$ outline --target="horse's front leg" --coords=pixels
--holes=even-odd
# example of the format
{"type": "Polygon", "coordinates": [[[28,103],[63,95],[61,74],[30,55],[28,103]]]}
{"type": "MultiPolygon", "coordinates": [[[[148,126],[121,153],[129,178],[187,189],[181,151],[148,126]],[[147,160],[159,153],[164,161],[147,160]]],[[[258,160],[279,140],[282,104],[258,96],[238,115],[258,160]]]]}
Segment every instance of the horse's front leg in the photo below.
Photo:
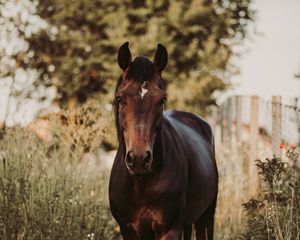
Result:
{"type": "Polygon", "coordinates": [[[182,231],[177,229],[172,229],[169,231],[158,240],[181,240],[182,238],[182,231]]]}

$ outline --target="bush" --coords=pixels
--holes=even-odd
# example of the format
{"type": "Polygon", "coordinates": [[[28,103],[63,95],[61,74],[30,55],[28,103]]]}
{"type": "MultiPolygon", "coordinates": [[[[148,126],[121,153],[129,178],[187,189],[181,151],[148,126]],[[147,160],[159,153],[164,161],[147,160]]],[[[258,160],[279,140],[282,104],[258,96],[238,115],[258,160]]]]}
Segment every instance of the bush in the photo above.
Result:
{"type": "MultiPolygon", "coordinates": [[[[65,148],[68,141],[63,138],[68,132],[57,124],[54,136],[49,140],[41,140],[32,131],[17,127],[9,129],[0,143],[0,235],[2,240],[23,239],[98,239],[116,239],[119,235],[117,227],[111,216],[107,201],[107,173],[103,172],[96,162],[81,159],[85,148],[96,149],[90,140],[85,140],[86,146],[79,141],[75,148],[65,148]]],[[[96,128],[92,128],[99,140],[99,144],[104,141],[105,137],[98,135],[97,129],[102,132],[101,128],[91,124],[96,128]]],[[[82,131],[81,137],[74,136],[78,139],[85,139],[82,131]]],[[[69,137],[73,143],[75,138],[69,137]]],[[[82,130],[78,129],[77,134],[82,130]]]]}
{"type": "Polygon", "coordinates": [[[271,159],[267,159],[263,161],[258,160],[257,163],[262,179],[262,186],[263,190],[257,199],[252,199],[243,205],[247,215],[247,219],[246,228],[244,233],[242,239],[248,240],[252,239],[259,240],[273,239],[280,240],[300,240],[300,193],[299,195],[300,179],[299,170],[297,167],[297,162],[299,158],[299,154],[293,148],[287,151],[287,159],[283,160],[284,159],[275,156],[271,159]]]}

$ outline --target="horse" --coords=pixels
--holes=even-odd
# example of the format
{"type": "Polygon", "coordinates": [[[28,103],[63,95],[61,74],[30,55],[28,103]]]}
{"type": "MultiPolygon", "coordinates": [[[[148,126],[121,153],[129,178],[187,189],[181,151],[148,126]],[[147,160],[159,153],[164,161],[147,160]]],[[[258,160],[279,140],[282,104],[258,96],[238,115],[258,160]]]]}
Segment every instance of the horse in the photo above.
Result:
{"type": "Polygon", "coordinates": [[[162,77],[162,71],[167,67],[168,55],[166,48],[158,43],[153,62],[144,56],[138,56],[133,61],[128,41],[119,48],[118,55],[118,63],[122,71],[121,75],[116,85],[114,103],[115,122],[118,136],[118,147],[112,168],[109,183],[109,201],[111,212],[120,227],[120,231],[124,240],[191,240],[194,225],[196,240],[213,239],[214,218],[218,189],[218,173],[215,159],[213,134],[210,125],[202,118],[191,113],[177,110],[163,111],[167,97],[166,90],[166,82],[162,77]]]}

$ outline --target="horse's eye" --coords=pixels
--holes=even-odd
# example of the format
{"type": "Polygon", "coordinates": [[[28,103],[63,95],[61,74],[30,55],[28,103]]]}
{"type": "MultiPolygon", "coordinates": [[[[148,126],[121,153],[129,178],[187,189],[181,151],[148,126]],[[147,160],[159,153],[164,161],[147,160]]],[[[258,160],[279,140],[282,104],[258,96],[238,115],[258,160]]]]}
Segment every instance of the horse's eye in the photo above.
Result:
{"type": "Polygon", "coordinates": [[[119,96],[116,97],[116,102],[119,104],[123,104],[123,98],[119,96]]]}
{"type": "Polygon", "coordinates": [[[161,98],[160,105],[164,105],[166,101],[166,98],[163,98],[162,100],[161,98]]]}

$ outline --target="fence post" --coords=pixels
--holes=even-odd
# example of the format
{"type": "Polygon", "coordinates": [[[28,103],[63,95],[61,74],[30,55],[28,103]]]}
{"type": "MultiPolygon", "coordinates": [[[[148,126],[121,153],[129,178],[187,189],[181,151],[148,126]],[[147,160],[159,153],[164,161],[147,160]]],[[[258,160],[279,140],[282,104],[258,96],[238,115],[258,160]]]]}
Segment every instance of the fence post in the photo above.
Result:
{"type": "Polygon", "coordinates": [[[257,159],[258,155],[258,151],[257,146],[258,148],[259,134],[258,118],[259,108],[259,97],[257,96],[251,96],[251,102],[250,129],[250,156],[251,158],[249,168],[250,188],[250,194],[252,195],[256,195],[260,188],[260,183],[258,170],[254,162],[257,159]]]}
{"type": "Polygon", "coordinates": [[[241,108],[241,96],[236,96],[236,138],[237,142],[239,142],[241,138],[242,123],[241,114],[242,109],[241,108]]]}
{"type": "Polygon", "coordinates": [[[232,98],[229,98],[227,102],[228,105],[227,106],[226,123],[227,123],[226,128],[226,140],[224,141],[227,141],[229,147],[230,145],[231,147],[232,133],[232,121],[233,123],[232,118],[232,98]]]}
{"type": "Polygon", "coordinates": [[[250,149],[252,158],[255,159],[257,158],[257,144],[259,132],[258,121],[258,114],[259,100],[258,96],[251,96],[251,104],[250,131],[250,149]]]}
{"type": "Polygon", "coordinates": [[[207,118],[207,119],[211,126],[214,132],[216,131],[216,127],[219,123],[219,120],[218,111],[217,107],[212,107],[211,109],[211,113],[209,118],[207,118]]]}
{"type": "Polygon", "coordinates": [[[281,103],[281,96],[272,96],[272,148],[273,154],[275,154],[277,156],[281,156],[280,143],[281,145],[282,135],[282,122],[281,103]]]}

